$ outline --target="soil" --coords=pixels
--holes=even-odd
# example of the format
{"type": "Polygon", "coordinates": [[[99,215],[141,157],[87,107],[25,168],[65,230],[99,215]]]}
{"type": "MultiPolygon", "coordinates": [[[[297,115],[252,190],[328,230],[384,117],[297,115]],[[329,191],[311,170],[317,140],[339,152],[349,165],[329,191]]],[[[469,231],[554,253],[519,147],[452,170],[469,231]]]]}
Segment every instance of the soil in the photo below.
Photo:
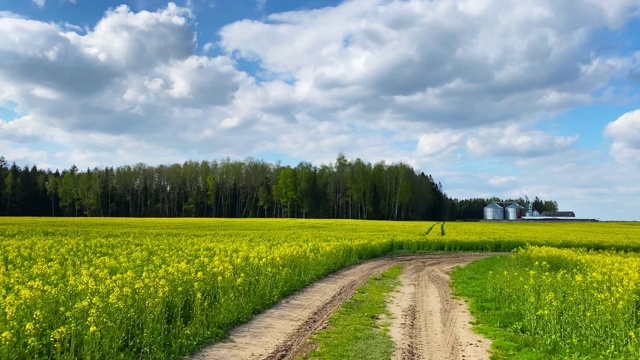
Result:
{"type": "Polygon", "coordinates": [[[431,257],[412,260],[405,265],[403,273],[400,278],[402,284],[398,292],[392,295],[388,305],[393,321],[389,332],[397,347],[392,360],[427,359],[449,360],[458,359],[488,359],[491,341],[471,331],[472,318],[463,300],[452,298],[449,274],[454,267],[466,264],[482,256],[461,254],[455,256],[445,257],[431,257]]]}
{"type": "Polygon", "coordinates": [[[391,297],[388,306],[392,314],[390,334],[397,346],[393,359],[487,359],[491,342],[472,332],[470,323],[472,319],[463,301],[452,298],[449,286],[449,273],[453,268],[492,254],[472,254],[458,253],[450,254],[408,255],[375,259],[337,272],[287,298],[274,307],[258,315],[248,323],[233,330],[226,341],[210,345],[188,359],[195,360],[244,359],[269,360],[296,359],[310,351],[314,345],[309,339],[310,335],[326,327],[328,319],[334,311],[371,277],[383,272],[394,264],[403,263],[405,269],[400,278],[401,286],[391,297]]]}

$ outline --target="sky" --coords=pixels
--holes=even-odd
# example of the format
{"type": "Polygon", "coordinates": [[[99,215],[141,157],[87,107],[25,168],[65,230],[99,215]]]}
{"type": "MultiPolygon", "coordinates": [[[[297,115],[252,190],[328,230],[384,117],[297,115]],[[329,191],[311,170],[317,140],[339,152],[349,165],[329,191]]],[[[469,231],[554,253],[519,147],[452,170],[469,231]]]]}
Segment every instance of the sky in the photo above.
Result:
{"type": "Polygon", "coordinates": [[[556,200],[562,210],[574,210],[577,217],[607,220],[640,220],[640,7],[640,0],[410,0],[296,1],[274,0],[99,1],[87,0],[0,0],[0,155],[15,163],[52,169],[87,168],[143,163],[154,165],[196,160],[253,158],[293,165],[306,160],[316,165],[332,163],[341,151],[349,159],[406,163],[440,181],[447,195],[454,198],[489,197],[513,198],[527,196],[556,200]]]}

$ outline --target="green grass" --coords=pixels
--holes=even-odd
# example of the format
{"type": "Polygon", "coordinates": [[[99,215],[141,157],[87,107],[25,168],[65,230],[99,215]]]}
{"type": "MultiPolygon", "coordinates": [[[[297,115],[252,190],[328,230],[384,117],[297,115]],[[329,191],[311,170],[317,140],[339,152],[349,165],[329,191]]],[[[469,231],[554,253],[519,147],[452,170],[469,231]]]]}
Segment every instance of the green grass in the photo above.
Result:
{"type": "Polygon", "coordinates": [[[476,261],[465,267],[456,269],[452,274],[454,294],[470,299],[470,310],[477,320],[476,331],[494,340],[492,347],[494,352],[493,359],[640,359],[640,343],[636,336],[640,331],[640,302],[638,294],[640,287],[640,255],[632,253],[598,252],[579,250],[530,247],[508,256],[497,256],[476,261]]]}
{"type": "Polygon", "coordinates": [[[529,353],[527,349],[531,348],[533,344],[529,338],[508,330],[517,326],[518,319],[512,311],[510,307],[504,306],[500,293],[489,291],[489,273],[501,273],[511,268],[506,260],[507,256],[495,256],[475,261],[464,267],[457,268],[451,273],[452,284],[454,295],[462,296],[470,300],[469,304],[471,313],[476,319],[475,331],[493,340],[492,351],[492,359],[532,359],[541,358],[529,353]]]}
{"type": "Polygon", "coordinates": [[[387,295],[396,288],[399,282],[396,278],[402,273],[402,267],[394,266],[379,276],[371,278],[367,284],[357,291],[353,298],[344,303],[341,309],[332,316],[329,328],[317,333],[314,338],[318,345],[317,349],[309,354],[308,359],[361,359],[365,360],[374,359],[388,359],[392,356],[394,349],[394,344],[388,333],[390,322],[382,319],[390,315],[386,307],[387,295]]]}

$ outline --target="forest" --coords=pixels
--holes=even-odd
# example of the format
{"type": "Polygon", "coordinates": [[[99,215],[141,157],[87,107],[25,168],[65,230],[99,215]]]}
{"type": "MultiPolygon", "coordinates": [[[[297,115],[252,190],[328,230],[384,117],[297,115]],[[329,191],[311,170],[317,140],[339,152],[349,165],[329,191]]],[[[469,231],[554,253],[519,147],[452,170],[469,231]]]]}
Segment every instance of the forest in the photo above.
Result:
{"type": "MultiPolygon", "coordinates": [[[[187,161],[181,164],[151,166],[141,163],[130,165],[79,170],[75,165],[68,169],[52,171],[26,165],[21,167],[0,156],[0,214],[8,216],[76,216],[99,217],[216,217],[237,218],[260,217],[329,218],[387,220],[470,220],[482,218],[484,207],[492,201],[511,201],[496,198],[488,199],[451,199],[444,192],[440,183],[435,181],[432,176],[415,170],[403,162],[388,164],[382,160],[373,164],[358,159],[348,160],[342,152],[333,163],[316,166],[304,161],[294,167],[250,158],[242,160],[187,161]]],[[[556,211],[558,207],[556,201],[544,201],[536,198],[532,205],[539,211],[556,211]]],[[[524,199],[513,199],[523,205],[524,199]]]]}

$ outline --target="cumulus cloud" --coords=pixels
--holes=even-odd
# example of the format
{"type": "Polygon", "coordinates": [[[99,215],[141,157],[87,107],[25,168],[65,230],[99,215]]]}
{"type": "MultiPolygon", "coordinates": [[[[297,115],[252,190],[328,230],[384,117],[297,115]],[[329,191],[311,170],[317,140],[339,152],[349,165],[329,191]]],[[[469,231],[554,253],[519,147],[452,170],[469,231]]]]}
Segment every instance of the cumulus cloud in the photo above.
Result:
{"type": "Polygon", "coordinates": [[[195,43],[195,35],[189,23],[189,19],[192,15],[189,9],[180,7],[170,2],[166,8],[155,12],[142,11],[137,13],[132,12],[128,6],[122,5],[114,9],[109,10],[91,32],[85,36],[70,36],[71,40],[88,54],[96,58],[100,61],[109,63],[127,70],[133,70],[151,67],[165,63],[171,60],[184,59],[193,54],[195,43]]]}
{"type": "Polygon", "coordinates": [[[0,140],[11,141],[17,144],[33,143],[39,140],[46,134],[38,123],[32,116],[28,115],[9,121],[4,121],[0,118],[0,140]]]}
{"type": "Polygon", "coordinates": [[[568,149],[578,139],[578,135],[570,137],[564,136],[555,136],[543,131],[529,130],[523,129],[516,125],[510,125],[506,127],[481,129],[477,134],[469,137],[466,143],[466,146],[470,154],[477,156],[496,156],[519,157],[535,157],[553,154],[568,149]]]}
{"type": "Polygon", "coordinates": [[[605,136],[612,138],[613,142],[610,148],[610,152],[614,157],[620,161],[637,163],[640,158],[640,110],[636,110],[624,114],[614,121],[607,124],[604,131],[605,136]]]}
{"type": "Polygon", "coordinates": [[[108,71],[103,70],[101,64],[97,64],[83,53],[82,49],[74,46],[57,25],[40,22],[17,17],[0,17],[0,79],[7,83],[21,88],[25,92],[31,92],[36,88],[44,89],[59,90],[65,92],[91,92],[103,85],[110,75],[108,71]]]}
{"type": "Polygon", "coordinates": [[[611,77],[624,74],[631,64],[620,59],[599,57],[588,45],[592,31],[606,27],[617,28],[633,13],[634,2],[618,1],[610,8],[596,2],[559,4],[553,1],[523,1],[506,5],[500,1],[467,2],[387,1],[366,0],[346,2],[334,7],[269,15],[265,21],[239,21],[220,30],[220,46],[230,55],[259,63],[265,71],[295,83],[295,93],[306,106],[320,106],[329,112],[359,105],[359,117],[373,121],[388,113],[398,120],[425,122],[444,128],[496,123],[516,117],[539,117],[593,101],[593,92],[607,83],[611,77]]]}
{"type": "Polygon", "coordinates": [[[420,135],[416,148],[416,154],[419,156],[427,156],[440,155],[443,153],[449,152],[458,148],[458,145],[464,134],[454,131],[449,130],[435,133],[429,133],[420,135]]]}
{"type": "Polygon", "coordinates": [[[619,143],[623,146],[635,149],[640,149],[640,110],[636,110],[624,114],[614,121],[607,124],[605,131],[605,135],[614,139],[614,141],[619,143]]]}
{"type": "Polygon", "coordinates": [[[22,18],[5,13],[0,19],[0,82],[5,84],[0,100],[14,102],[19,111],[30,114],[44,126],[53,126],[66,132],[89,132],[137,135],[140,141],[163,142],[179,138],[172,131],[192,125],[201,126],[204,118],[215,112],[212,108],[227,104],[243,82],[250,83],[245,74],[236,70],[234,63],[227,57],[195,57],[195,36],[191,22],[193,16],[189,10],[169,3],[166,8],[153,12],[146,11],[134,12],[124,5],[108,10],[95,27],[84,34],[68,31],[69,27],[22,18]],[[185,122],[180,126],[176,125],[176,121],[185,122]]]}

